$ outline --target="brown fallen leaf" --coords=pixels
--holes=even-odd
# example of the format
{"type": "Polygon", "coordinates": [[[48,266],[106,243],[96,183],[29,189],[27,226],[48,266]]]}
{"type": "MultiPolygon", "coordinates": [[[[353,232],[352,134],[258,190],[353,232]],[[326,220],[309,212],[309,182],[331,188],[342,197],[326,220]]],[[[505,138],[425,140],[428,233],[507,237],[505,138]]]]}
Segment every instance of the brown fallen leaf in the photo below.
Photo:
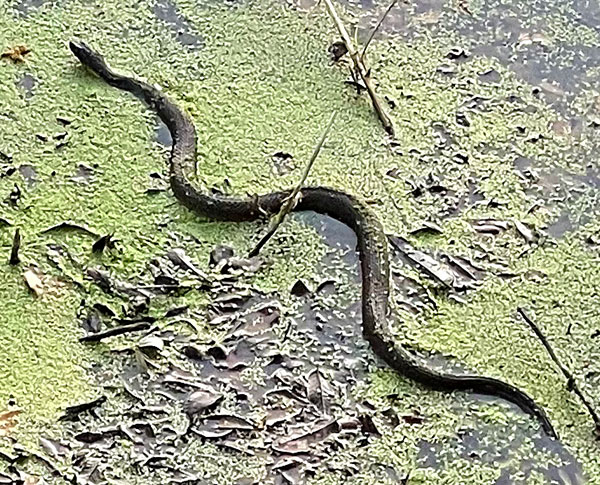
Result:
{"type": "Polygon", "coordinates": [[[280,318],[280,310],[277,306],[270,304],[237,318],[239,322],[231,333],[231,338],[235,338],[237,340],[244,337],[251,337],[259,335],[265,332],[274,326],[280,318]]]}
{"type": "Polygon", "coordinates": [[[209,439],[222,438],[226,437],[234,431],[233,429],[214,429],[204,426],[202,427],[192,427],[191,430],[194,433],[203,438],[209,439]]]}
{"type": "Polygon", "coordinates": [[[311,446],[324,440],[333,433],[338,433],[340,428],[337,420],[331,420],[326,422],[314,425],[309,431],[299,433],[280,440],[272,445],[272,449],[280,453],[295,454],[306,453],[310,451],[311,446]]]}
{"type": "Polygon", "coordinates": [[[192,416],[212,407],[223,399],[223,395],[211,389],[201,389],[193,392],[189,395],[184,405],[185,410],[188,415],[192,416]]]}
{"type": "Polygon", "coordinates": [[[80,231],[96,238],[102,237],[97,233],[86,226],[72,221],[64,221],[46,228],[39,233],[44,234],[51,233],[57,231],[80,231]]]}
{"type": "Polygon", "coordinates": [[[308,286],[303,280],[299,279],[292,286],[290,290],[290,292],[293,296],[300,297],[310,294],[311,290],[308,286]]]}
{"type": "Polygon", "coordinates": [[[566,93],[565,91],[558,86],[549,82],[543,81],[538,84],[539,88],[546,93],[552,95],[560,97],[565,95],[566,93]]]}
{"type": "Polygon", "coordinates": [[[328,50],[330,54],[330,57],[333,62],[338,62],[348,51],[346,44],[342,41],[337,41],[333,42],[329,47],[328,50]]]}
{"type": "Polygon", "coordinates": [[[572,128],[571,130],[571,125],[568,121],[562,120],[556,120],[550,124],[550,128],[554,134],[558,136],[565,137],[571,134],[572,128]]]}
{"type": "Polygon", "coordinates": [[[286,422],[290,422],[299,415],[302,411],[299,411],[292,413],[287,410],[283,409],[272,409],[267,411],[267,415],[264,422],[264,426],[269,427],[273,427],[286,422]]]}
{"type": "Polygon", "coordinates": [[[204,424],[213,427],[213,429],[246,431],[250,431],[256,428],[255,424],[248,420],[232,414],[216,414],[209,416],[204,420],[204,424]]]}
{"type": "Polygon", "coordinates": [[[0,56],[0,58],[7,58],[16,63],[25,61],[25,56],[32,51],[24,45],[16,45],[5,50],[0,56]]]}
{"type": "Polygon", "coordinates": [[[20,261],[19,255],[19,251],[21,244],[21,239],[20,230],[21,229],[17,228],[14,233],[13,242],[10,255],[9,264],[14,265],[18,265],[20,261]]]}
{"type": "Polygon", "coordinates": [[[5,437],[9,435],[16,425],[16,417],[22,412],[18,409],[8,411],[0,412],[0,437],[5,437]]]}
{"type": "Polygon", "coordinates": [[[449,271],[447,265],[441,263],[429,255],[411,247],[406,240],[400,237],[391,236],[390,240],[393,246],[407,259],[410,264],[441,283],[448,288],[452,288],[455,283],[455,277],[453,273],[449,271]]]}
{"type": "Polygon", "coordinates": [[[67,455],[70,450],[70,446],[68,443],[43,437],[40,437],[39,442],[44,451],[50,456],[56,459],[67,455]]]}
{"type": "Polygon", "coordinates": [[[322,413],[329,414],[329,403],[327,400],[327,395],[331,395],[332,391],[322,373],[317,367],[309,373],[306,378],[306,395],[309,401],[315,405],[322,413]]]}
{"type": "Polygon", "coordinates": [[[421,226],[409,232],[412,235],[416,235],[425,233],[438,234],[442,234],[443,232],[442,228],[438,225],[434,223],[425,221],[421,226]]]}

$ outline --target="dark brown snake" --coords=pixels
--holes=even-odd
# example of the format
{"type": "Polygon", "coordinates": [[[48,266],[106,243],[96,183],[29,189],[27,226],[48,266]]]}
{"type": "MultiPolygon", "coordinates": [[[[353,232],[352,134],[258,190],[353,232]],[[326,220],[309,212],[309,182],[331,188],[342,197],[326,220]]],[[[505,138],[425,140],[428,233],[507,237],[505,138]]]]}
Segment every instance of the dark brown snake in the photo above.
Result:
{"type": "MultiPolygon", "coordinates": [[[[390,289],[389,278],[388,243],[381,224],[366,205],[354,196],[326,187],[306,187],[301,189],[301,197],[294,210],[299,211],[309,210],[328,215],[347,225],[356,233],[362,272],[362,321],[363,335],[372,347],[375,353],[397,372],[430,388],[441,391],[468,391],[502,398],[515,404],[528,414],[538,419],[544,430],[550,437],[557,438],[556,433],[545,412],[531,397],[517,388],[498,379],[472,375],[453,375],[436,371],[423,365],[394,339],[388,327],[389,312],[388,301],[390,289]]],[[[70,49],[80,61],[110,85],[133,94],[145,101],[148,106],[155,111],[169,129],[173,141],[170,159],[170,185],[177,199],[185,206],[193,211],[213,219],[229,221],[251,221],[278,212],[292,191],[279,191],[253,197],[241,198],[206,193],[193,186],[185,174],[196,163],[196,135],[192,119],[159,90],[144,82],[114,72],[106,63],[103,57],[84,43],[70,41],[70,49]]]]}

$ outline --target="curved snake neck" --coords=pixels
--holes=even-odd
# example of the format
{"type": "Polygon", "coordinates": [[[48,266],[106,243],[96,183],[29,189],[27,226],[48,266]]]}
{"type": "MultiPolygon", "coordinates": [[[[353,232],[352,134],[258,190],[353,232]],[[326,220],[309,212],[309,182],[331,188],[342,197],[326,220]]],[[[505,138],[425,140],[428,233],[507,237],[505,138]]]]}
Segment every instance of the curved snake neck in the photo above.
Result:
{"type": "MultiPolygon", "coordinates": [[[[553,438],[557,436],[544,410],[529,396],[518,388],[497,379],[472,375],[453,375],[439,372],[428,368],[419,363],[415,357],[395,341],[388,327],[389,267],[387,249],[387,240],[380,222],[362,202],[353,196],[327,187],[306,187],[301,190],[301,197],[295,211],[310,210],[331,216],[347,225],[356,233],[362,272],[362,322],[363,334],[374,350],[390,367],[407,377],[435,390],[444,391],[462,390],[500,397],[517,405],[525,412],[538,419],[546,433],[553,438]]],[[[170,184],[177,199],[189,209],[213,219],[232,221],[245,221],[254,220],[266,214],[277,213],[291,191],[274,192],[249,198],[240,198],[204,193],[192,185],[184,173],[196,162],[196,132],[191,118],[159,90],[142,81],[115,73],[106,63],[101,55],[82,42],[70,42],[70,49],[81,62],[111,86],[133,93],[155,111],[169,129],[173,140],[170,162],[170,184]]]]}

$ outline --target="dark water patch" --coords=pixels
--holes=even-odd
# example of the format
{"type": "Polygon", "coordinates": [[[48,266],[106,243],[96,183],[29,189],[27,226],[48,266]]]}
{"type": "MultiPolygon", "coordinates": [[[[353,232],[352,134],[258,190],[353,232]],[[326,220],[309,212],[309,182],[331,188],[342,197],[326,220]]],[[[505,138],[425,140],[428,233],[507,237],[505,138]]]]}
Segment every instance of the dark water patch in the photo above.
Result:
{"type": "MultiPolygon", "coordinates": [[[[501,475],[495,483],[510,485],[521,483],[524,476],[528,477],[533,473],[540,474],[550,483],[569,485],[579,485],[585,483],[582,467],[573,456],[561,443],[534,430],[520,426],[495,424],[477,418],[475,421],[458,429],[455,435],[447,437],[442,442],[430,443],[423,440],[419,445],[418,461],[423,468],[443,469],[448,466],[452,466],[452,461],[459,460],[487,465],[494,465],[502,471],[501,475]],[[530,441],[534,444],[534,452],[523,456],[519,450],[530,441]],[[547,461],[548,455],[552,456],[550,466],[547,461]],[[536,452],[540,454],[541,459],[535,459],[536,452]]],[[[519,415],[524,413],[516,406],[492,397],[474,394],[469,396],[470,406],[477,406],[476,401],[500,404],[504,407],[509,406],[511,413],[519,415]]],[[[456,407],[454,411],[461,412],[456,407]]]]}
{"type": "MultiPolygon", "coordinates": [[[[349,227],[333,218],[313,212],[303,212],[297,216],[304,223],[314,228],[319,235],[323,238],[323,242],[332,249],[340,251],[344,262],[347,267],[346,272],[349,268],[352,275],[352,281],[360,282],[360,267],[357,249],[357,239],[356,235],[349,227]]],[[[322,264],[324,268],[331,264],[331,252],[326,257],[322,264]]]]}
{"type": "Polygon", "coordinates": [[[79,164],[77,169],[75,173],[71,178],[72,181],[82,184],[86,184],[92,181],[95,171],[94,167],[91,167],[84,164],[79,164]]]}
{"type": "Polygon", "coordinates": [[[557,207],[561,209],[561,215],[546,228],[546,232],[552,237],[559,238],[575,230],[585,224],[600,212],[600,195],[598,191],[600,187],[600,177],[598,169],[591,163],[586,169],[585,173],[570,172],[564,169],[557,167],[550,169],[541,166],[536,160],[525,157],[516,157],[513,162],[514,167],[521,177],[527,194],[537,204],[541,204],[547,207],[557,207]]]}
{"type": "MultiPolygon", "coordinates": [[[[326,281],[300,299],[293,309],[284,312],[275,298],[240,285],[239,277],[225,269],[209,291],[213,300],[204,311],[191,308],[181,320],[214,328],[223,336],[217,340],[200,341],[189,335],[167,330],[159,330],[143,335],[136,354],[133,350],[113,354],[116,364],[110,368],[98,367],[100,385],[110,397],[95,417],[86,415],[71,427],[73,458],[78,475],[92,483],[102,483],[114,473],[122,477],[141,476],[158,462],[166,466],[155,471],[154,483],[166,483],[166,479],[183,470],[192,478],[199,473],[192,456],[194,441],[202,440],[235,454],[265,455],[277,463],[291,455],[303,457],[297,465],[299,477],[304,473],[303,463],[318,464],[340,447],[376,434],[376,430],[362,423],[372,423],[376,410],[362,410],[350,391],[359,379],[366,379],[373,358],[360,334],[360,308],[358,298],[349,298],[339,308],[325,301],[336,296],[338,286],[328,281],[327,268],[322,268],[326,281]],[[142,372],[157,358],[156,349],[169,350],[168,371],[142,372]],[[256,423],[251,417],[261,409],[267,417],[263,424],[256,423]],[[125,454],[125,443],[132,443],[125,454]]],[[[357,267],[356,240],[351,230],[332,220],[317,224],[318,215],[303,215],[318,225],[335,253],[345,253],[352,265],[343,264],[341,268],[354,273],[357,267]]],[[[158,259],[151,266],[173,280],[182,276],[158,259]]],[[[374,480],[382,480],[392,472],[373,461],[374,480]]],[[[266,470],[270,477],[281,475],[280,467],[266,470]]],[[[218,478],[204,474],[202,478],[212,483],[218,478]]],[[[225,258],[234,258],[234,254],[221,252],[225,258]]],[[[226,267],[215,261],[215,269],[226,267]]]]}
{"type": "MultiPolygon", "coordinates": [[[[408,3],[402,2],[398,2],[387,15],[375,34],[374,40],[388,35],[399,35],[407,31],[411,25],[412,17],[412,8],[408,3]]],[[[378,2],[377,5],[368,6],[366,3],[362,5],[365,10],[365,14],[360,17],[357,27],[357,37],[360,43],[364,44],[366,42],[385,11],[388,5],[384,6],[378,2]]]]}
{"type": "Polygon", "coordinates": [[[204,47],[204,41],[201,35],[195,31],[194,27],[189,22],[178,10],[175,4],[170,0],[157,0],[153,8],[153,12],[158,19],[166,23],[175,36],[176,40],[182,45],[191,50],[197,50],[204,47]]]}
{"type": "Polygon", "coordinates": [[[474,56],[483,56],[495,58],[518,75],[520,79],[539,89],[545,99],[563,112],[567,112],[569,103],[578,92],[586,86],[589,70],[599,66],[599,47],[594,45],[584,45],[559,31],[552,34],[557,25],[550,25],[552,16],[560,16],[564,25],[573,28],[568,32],[575,32],[576,27],[584,24],[581,17],[558,9],[559,3],[535,1],[524,5],[518,2],[498,2],[494,0],[487,0],[475,17],[465,17],[453,26],[447,25],[443,26],[457,29],[469,41],[474,56]]]}
{"type": "MultiPolygon", "coordinates": [[[[539,92],[541,97],[562,113],[571,113],[570,103],[579,92],[598,82],[597,68],[600,64],[600,46],[590,41],[590,36],[582,37],[576,29],[583,27],[600,34],[600,15],[597,3],[586,0],[577,0],[567,8],[561,8],[561,3],[538,0],[526,4],[516,1],[503,2],[496,0],[486,0],[478,7],[476,15],[468,15],[468,2],[462,2],[458,5],[436,0],[428,0],[411,5],[401,1],[394,7],[379,29],[376,37],[399,35],[409,40],[422,35],[442,35],[446,32],[458,32],[464,37],[460,49],[469,49],[467,59],[482,57],[494,58],[539,92]],[[559,16],[560,24],[556,20],[559,16]]],[[[356,13],[359,41],[364,42],[388,4],[381,1],[341,2],[356,13]]],[[[485,83],[497,83],[502,80],[492,71],[480,74],[480,80],[485,83]]],[[[452,71],[452,59],[447,68],[452,71]]]]}
{"type": "Polygon", "coordinates": [[[34,186],[37,182],[37,172],[34,165],[29,164],[20,165],[18,170],[29,187],[34,186]]]}
{"type": "Polygon", "coordinates": [[[325,368],[329,368],[337,378],[347,382],[350,377],[342,374],[350,372],[352,382],[367,376],[368,366],[374,357],[362,335],[362,314],[360,296],[358,289],[361,279],[361,272],[356,235],[349,227],[333,218],[312,212],[299,213],[299,219],[314,228],[331,250],[324,258],[318,271],[322,278],[321,283],[299,309],[296,319],[299,330],[302,334],[310,360],[325,368]],[[354,292],[335,295],[341,287],[340,279],[354,285],[354,292]]]}
{"type": "MultiPolygon", "coordinates": [[[[539,144],[547,143],[541,138],[557,136],[566,146],[559,156],[566,160],[595,159],[597,140],[593,137],[599,105],[591,99],[582,109],[581,94],[587,96],[591,89],[599,83],[600,45],[593,37],[600,32],[600,8],[596,2],[582,0],[566,3],[540,1],[527,2],[486,0],[473,6],[477,11],[469,15],[469,2],[448,3],[437,0],[429,0],[410,5],[398,4],[393,8],[377,35],[399,34],[407,41],[425,36],[443,36],[445,32],[459,33],[461,38],[441,67],[446,74],[439,74],[442,82],[449,82],[450,76],[457,76],[457,64],[488,58],[494,59],[530,86],[532,94],[555,111],[558,117],[552,124],[550,134],[533,133],[527,126],[514,126],[513,138],[539,144]],[[398,19],[399,31],[394,31],[394,15],[398,19]]],[[[478,112],[488,112],[508,104],[515,113],[533,113],[540,109],[516,95],[501,99],[492,96],[487,99],[475,95],[457,108],[456,125],[436,123],[432,125],[434,141],[430,150],[420,158],[424,165],[437,167],[439,178],[443,181],[444,175],[476,160],[478,153],[488,154],[495,150],[493,144],[482,143],[473,155],[460,148],[464,131],[478,112]]],[[[534,176],[523,187],[532,200],[527,205],[533,205],[535,196],[543,200],[545,209],[567,213],[572,223],[565,231],[575,230],[600,211],[599,197],[589,192],[597,189],[597,183],[557,167],[544,170],[535,162],[530,171],[534,176]]],[[[470,180],[454,192],[439,193],[437,201],[421,198],[430,221],[438,223],[445,218],[458,216],[474,204],[491,202],[478,187],[483,181],[470,180]]],[[[369,31],[389,4],[380,0],[373,2],[343,2],[356,16],[360,41],[364,41],[369,31]]],[[[496,69],[480,71],[476,77],[483,84],[502,84],[504,76],[496,69]]],[[[551,233],[567,234],[555,228],[550,228],[551,233]]]]}
{"type": "MultiPolygon", "coordinates": [[[[534,470],[540,473],[553,483],[569,485],[585,483],[582,468],[575,458],[560,441],[554,439],[539,431],[537,425],[530,427],[512,424],[495,424],[476,418],[475,423],[458,430],[454,437],[446,438],[444,442],[434,444],[422,442],[420,446],[419,460],[424,467],[442,469],[450,458],[456,459],[460,458],[487,464],[500,464],[503,469],[502,483],[514,484],[514,478],[525,472],[530,473],[534,470]],[[527,456],[519,457],[519,448],[528,440],[533,441],[536,452],[550,454],[559,465],[548,467],[546,461],[534,461],[527,456]],[[566,475],[571,481],[563,481],[566,475]]],[[[423,352],[419,355],[427,365],[440,371],[456,375],[476,374],[454,359],[438,353],[428,354],[423,352]]],[[[479,407],[482,403],[498,405],[509,411],[510,415],[530,419],[529,415],[513,403],[494,396],[475,393],[466,394],[467,408],[479,407]]],[[[465,405],[457,403],[453,407],[454,413],[465,413],[465,405]]]]}
{"type": "Polygon", "coordinates": [[[573,230],[573,225],[568,214],[564,213],[559,218],[546,228],[546,232],[551,236],[555,238],[559,238],[564,236],[564,235],[573,230]]]}
{"type": "Polygon", "coordinates": [[[600,189],[600,169],[593,167],[587,167],[586,173],[582,175],[576,174],[573,175],[574,179],[587,186],[594,189],[600,189]]]}
{"type": "Polygon", "coordinates": [[[572,0],[573,7],[579,16],[579,21],[583,24],[593,29],[598,32],[600,32],[600,3],[595,0],[572,0]]]}
{"type": "Polygon", "coordinates": [[[159,118],[157,118],[155,128],[155,138],[157,142],[161,145],[165,147],[171,147],[173,142],[171,133],[165,123],[159,118]]]}
{"type": "Polygon", "coordinates": [[[35,87],[38,81],[33,75],[29,74],[24,74],[22,78],[19,80],[18,85],[24,92],[26,99],[29,99],[33,96],[35,87]]]}
{"type": "MultiPolygon", "coordinates": [[[[340,0],[340,4],[348,8],[357,13],[356,18],[356,32],[357,38],[360,43],[364,43],[368,38],[373,29],[389,6],[389,2],[385,3],[378,0],[340,0]]],[[[412,25],[414,7],[407,2],[397,2],[378,29],[375,35],[374,39],[380,38],[389,35],[405,35],[408,31],[413,31],[412,25]]],[[[318,0],[293,0],[287,4],[292,3],[299,8],[307,11],[312,9],[319,3],[318,0]]],[[[431,3],[429,2],[419,2],[415,8],[420,8],[422,3],[431,3]]],[[[439,0],[432,0],[433,3],[438,3],[439,0]]]]}
{"type": "Polygon", "coordinates": [[[57,0],[20,0],[14,5],[14,9],[23,15],[27,15],[38,9],[42,6],[47,3],[56,3],[57,0]]]}

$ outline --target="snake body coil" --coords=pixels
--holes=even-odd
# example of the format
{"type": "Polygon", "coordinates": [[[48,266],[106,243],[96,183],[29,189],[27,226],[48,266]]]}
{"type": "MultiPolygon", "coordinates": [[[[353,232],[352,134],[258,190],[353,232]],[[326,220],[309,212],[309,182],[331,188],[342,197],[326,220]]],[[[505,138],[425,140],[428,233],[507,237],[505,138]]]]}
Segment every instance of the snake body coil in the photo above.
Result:
{"type": "MultiPolygon", "coordinates": [[[[469,391],[499,397],[518,405],[522,410],[539,420],[545,432],[556,439],[556,434],[545,412],[524,392],[509,384],[494,378],[465,375],[453,375],[435,371],[420,364],[415,357],[394,340],[388,328],[389,267],[386,236],[379,221],[361,201],[353,196],[327,187],[306,187],[301,190],[301,197],[295,211],[309,210],[328,215],[347,225],[356,233],[362,271],[362,318],[363,334],[374,350],[389,366],[403,375],[433,389],[441,391],[469,391]]],[[[173,140],[170,162],[170,184],[175,195],[180,202],[191,210],[213,219],[231,221],[251,221],[268,214],[277,213],[291,191],[280,191],[253,197],[241,198],[204,193],[192,185],[185,174],[187,167],[193,166],[196,160],[196,137],[194,125],[190,117],[161,92],[147,83],[116,73],[107,65],[102,56],[82,42],[71,42],[70,47],[75,56],[85,65],[111,86],[132,93],[146,102],[148,106],[156,112],[169,129],[173,140]]]]}

